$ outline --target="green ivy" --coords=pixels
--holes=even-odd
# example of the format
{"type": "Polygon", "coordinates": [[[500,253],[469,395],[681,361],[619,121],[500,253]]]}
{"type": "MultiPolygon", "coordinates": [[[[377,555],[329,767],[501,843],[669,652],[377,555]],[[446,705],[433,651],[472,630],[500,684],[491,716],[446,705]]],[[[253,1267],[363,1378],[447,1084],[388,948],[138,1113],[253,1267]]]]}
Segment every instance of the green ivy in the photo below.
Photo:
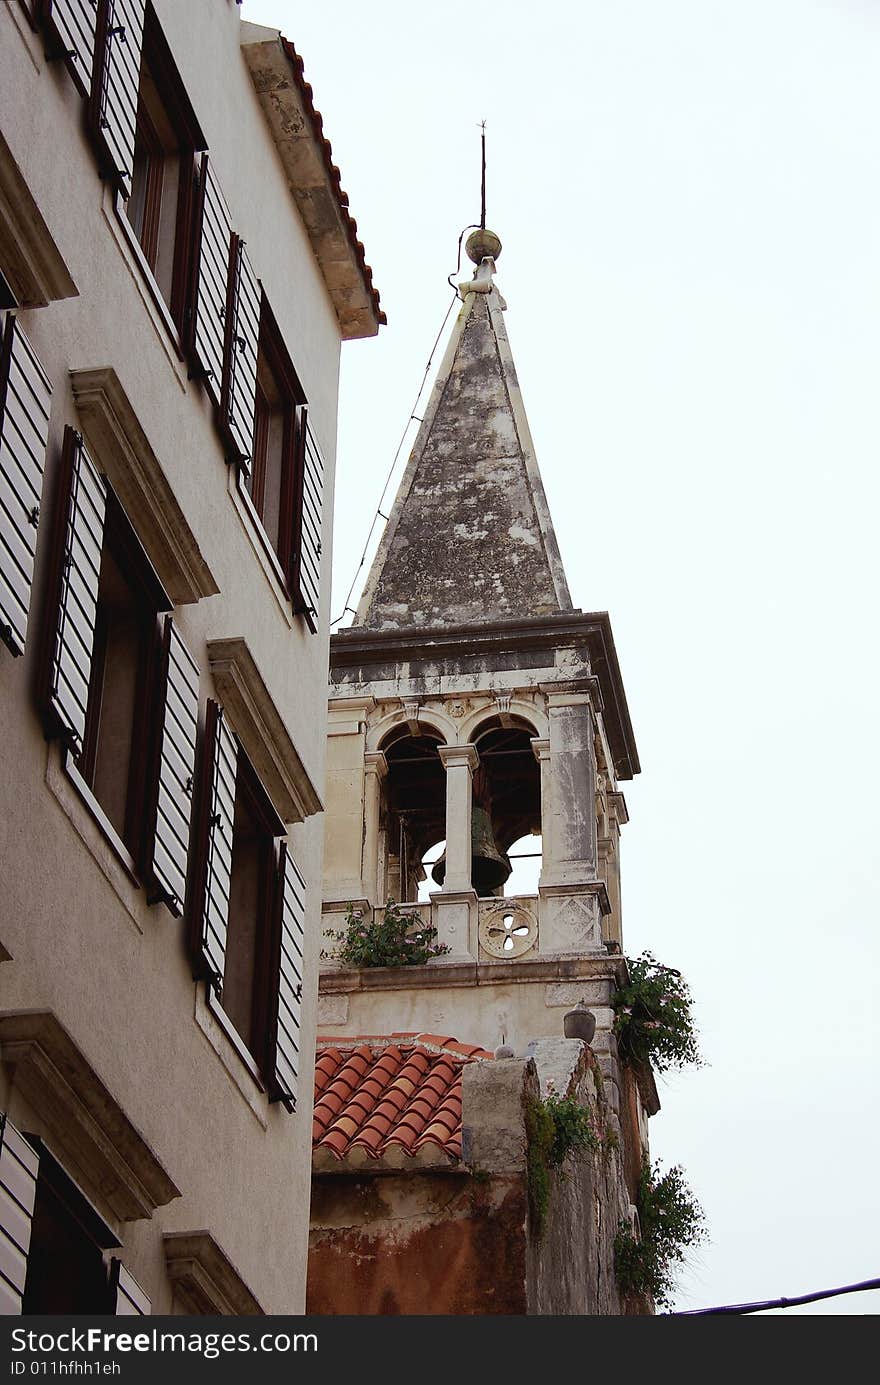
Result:
{"type": "Polygon", "coordinates": [[[692,996],[689,988],[679,971],[659,964],[650,952],[644,952],[636,959],[627,959],[628,983],[617,990],[614,1000],[615,1016],[614,1027],[620,1056],[625,1061],[651,1064],[660,1073],[670,1068],[702,1063],[692,1011],[692,996]]]}
{"type": "Polygon", "coordinates": [[[641,1173],[636,1201],[641,1235],[637,1238],[626,1223],[621,1222],[615,1241],[615,1272],[622,1292],[649,1296],[658,1307],[669,1306],[676,1284],[676,1267],[685,1260],[687,1251],[707,1241],[704,1213],[686,1181],[682,1167],[674,1166],[661,1176],[659,1163],[652,1168],[646,1160],[641,1173]]]}
{"type": "Polygon", "coordinates": [[[542,1231],[549,1203],[552,1171],[561,1169],[569,1152],[576,1150],[599,1150],[600,1142],[592,1126],[589,1110],[573,1097],[562,1097],[552,1091],[545,1100],[531,1098],[527,1100],[525,1113],[527,1141],[527,1176],[530,1205],[538,1233],[542,1231]]]}
{"type": "Polygon", "coordinates": [[[388,899],[382,917],[376,920],[371,911],[367,917],[352,904],[348,905],[344,930],[327,930],[326,935],[334,939],[338,946],[329,954],[323,951],[322,956],[331,956],[346,966],[354,968],[411,966],[423,964],[432,958],[450,952],[449,945],[436,943],[437,931],[432,925],[424,923],[419,914],[400,910],[393,900],[388,899]]]}

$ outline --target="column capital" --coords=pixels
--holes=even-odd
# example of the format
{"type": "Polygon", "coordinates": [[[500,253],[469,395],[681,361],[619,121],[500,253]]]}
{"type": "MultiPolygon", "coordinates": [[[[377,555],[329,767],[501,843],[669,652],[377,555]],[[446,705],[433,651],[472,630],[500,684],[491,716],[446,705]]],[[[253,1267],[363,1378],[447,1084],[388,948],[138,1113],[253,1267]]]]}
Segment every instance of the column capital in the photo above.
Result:
{"type": "Polygon", "coordinates": [[[530,743],[536,760],[540,763],[550,759],[551,751],[549,739],[536,737],[537,738],[531,738],[530,743]]]}
{"type": "Polygon", "coordinates": [[[386,756],[384,752],[380,750],[366,751],[364,757],[365,768],[367,772],[376,774],[380,779],[384,779],[388,771],[388,764],[386,756]]]}
{"type": "Polygon", "coordinates": [[[479,754],[476,746],[472,744],[454,746],[442,745],[438,747],[439,758],[446,769],[453,768],[466,767],[473,772],[479,764],[479,754]]]}

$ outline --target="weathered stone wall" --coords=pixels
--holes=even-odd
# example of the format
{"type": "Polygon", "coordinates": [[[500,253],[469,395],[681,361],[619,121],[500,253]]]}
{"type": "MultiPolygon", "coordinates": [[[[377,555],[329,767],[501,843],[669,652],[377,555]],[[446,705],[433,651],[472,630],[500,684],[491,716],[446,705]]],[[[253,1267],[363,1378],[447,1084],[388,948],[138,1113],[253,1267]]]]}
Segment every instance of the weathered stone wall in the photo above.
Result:
{"type": "Polygon", "coordinates": [[[534,1056],[468,1064],[463,1070],[463,1163],[447,1171],[425,1170],[351,1169],[314,1176],[306,1311],[318,1314],[474,1314],[613,1315],[640,1310],[621,1303],[614,1275],[614,1239],[621,1221],[628,1220],[630,1199],[623,1175],[626,1142],[636,1134],[625,1125],[619,1138],[594,1053],[578,1040],[552,1039],[534,1045],[534,1056]],[[529,1196],[527,1107],[552,1091],[573,1096],[589,1110],[599,1142],[597,1150],[570,1154],[561,1169],[553,1170],[546,1212],[540,1225],[529,1196]]]}

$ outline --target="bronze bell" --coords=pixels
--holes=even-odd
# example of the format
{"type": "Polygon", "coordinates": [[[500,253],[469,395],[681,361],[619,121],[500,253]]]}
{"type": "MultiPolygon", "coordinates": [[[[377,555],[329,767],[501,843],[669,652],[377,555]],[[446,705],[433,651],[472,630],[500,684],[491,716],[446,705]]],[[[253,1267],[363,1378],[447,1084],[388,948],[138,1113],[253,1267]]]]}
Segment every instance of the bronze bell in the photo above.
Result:
{"type": "MultiPolygon", "coordinates": [[[[512,869],[509,859],[505,853],[499,851],[494,839],[489,812],[483,807],[475,803],[472,810],[471,855],[471,884],[477,894],[482,897],[488,896],[508,879],[512,869]]],[[[432,877],[441,886],[445,877],[445,850],[433,867],[432,877]]]]}

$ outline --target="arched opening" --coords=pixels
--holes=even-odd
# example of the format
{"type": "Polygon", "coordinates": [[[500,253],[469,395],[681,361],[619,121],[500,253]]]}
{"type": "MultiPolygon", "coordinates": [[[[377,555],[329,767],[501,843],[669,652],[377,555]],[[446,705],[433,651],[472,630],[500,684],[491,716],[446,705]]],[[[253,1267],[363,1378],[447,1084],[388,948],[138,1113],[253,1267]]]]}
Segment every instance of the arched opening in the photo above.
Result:
{"type": "Polygon", "coordinates": [[[424,876],[422,860],[427,851],[445,838],[446,781],[444,769],[438,754],[441,735],[428,727],[420,728],[421,734],[414,736],[406,725],[391,732],[382,745],[388,767],[384,787],[382,812],[380,816],[380,899],[392,898],[401,903],[413,902],[418,898],[420,882],[424,876]]]}
{"type": "Polygon", "coordinates": [[[495,848],[508,858],[511,869],[507,879],[491,892],[500,896],[536,893],[541,864],[541,811],[540,770],[531,742],[535,735],[534,729],[518,719],[508,717],[506,726],[500,717],[494,717],[482,724],[473,737],[480,758],[478,794],[488,811],[495,848]]]}

